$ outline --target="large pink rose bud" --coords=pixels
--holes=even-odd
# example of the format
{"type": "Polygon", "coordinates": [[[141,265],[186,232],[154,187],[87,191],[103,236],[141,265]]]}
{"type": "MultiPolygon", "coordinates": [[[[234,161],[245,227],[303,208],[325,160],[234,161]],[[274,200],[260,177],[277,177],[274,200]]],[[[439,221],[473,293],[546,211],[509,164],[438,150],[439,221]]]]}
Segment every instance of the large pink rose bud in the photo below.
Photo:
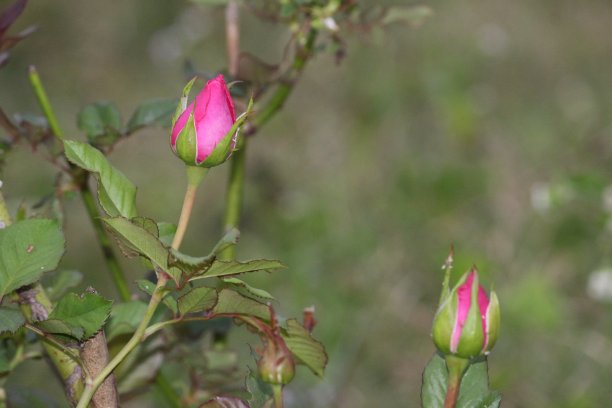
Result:
{"type": "Polygon", "coordinates": [[[445,355],[454,355],[465,359],[469,359],[489,352],[497,339],[500,323],[499,303],[495,292],[491,292],[490,298],[479,284],[477,271],[475,267],[462,277],[457,285],[449,292],[447,287],[443,289],[441,303],[434,319],[432,334],[433,340],[437,348],[445,355]]]}
{"type": "Polygon", "coordinates": [[[221,164],[227,160],[235,146],[238,127],[233,102],[222,75],[220,75],[208,82],[192,103],[186,106],[187,99],[193,80],[186,86],[173,123],[171,138],[171,146],[176,155],[188,165],[192,166],[211,167],[221,164]]]}

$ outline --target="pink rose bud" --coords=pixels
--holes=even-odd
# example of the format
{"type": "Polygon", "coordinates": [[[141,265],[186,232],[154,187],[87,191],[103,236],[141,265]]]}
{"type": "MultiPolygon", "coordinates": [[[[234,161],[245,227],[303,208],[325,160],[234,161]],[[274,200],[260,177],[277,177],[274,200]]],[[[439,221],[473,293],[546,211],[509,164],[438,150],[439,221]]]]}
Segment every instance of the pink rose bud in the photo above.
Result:
{"type": "Polygon", "coordinates": [[[192,84],[193,80],[185,87],[183,97],[175,115],[171,137],[171,145],[173,152],[188,165],[194,166],[211,167],[221,164],[227,160],[235,146],[238,127],[233,102],[222,75],[220,75],[209,81],[191,104],[185,108],[188,94],[192,84]]]}
{"type": "Polygon", "coordinates": [[[497,339],[500,322],[499,304],[496,294],[492,291],[489,298],[483,288],[478,284],[478,273],[475,267],[463,276],[455,288],[448,292],[448,288],[443,289],[448,293],[443,293],[441,303],[434,319],[432,334],[435,345],[442,353],[455,355],[462,358],[472,358],[482,354],[488,354],[497,339]]]}

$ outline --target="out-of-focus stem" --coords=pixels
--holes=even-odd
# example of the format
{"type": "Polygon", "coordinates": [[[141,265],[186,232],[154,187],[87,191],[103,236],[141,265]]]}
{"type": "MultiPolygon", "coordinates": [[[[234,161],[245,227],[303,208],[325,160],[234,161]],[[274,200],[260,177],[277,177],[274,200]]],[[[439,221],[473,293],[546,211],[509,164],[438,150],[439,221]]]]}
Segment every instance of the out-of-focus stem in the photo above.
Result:
{"type": "MultiPolygon", "coordinates": [[[[88,176],[79,168],[69,163],[70,175],[78,187],[89,218],[93,226],[107,266],[111,273],[111,277],[119,293],[122,300],[126,301],[131,298],[131,294],[128,288],[127,282],[117,258],[111,246],[109,237],[99,218],[99,213],[95,203],[91,189],[88,182],[88,176]]],[[[48,122],[52,132],[59,140],[64,140],[64,135],[60,127],[37,71],[34,66],[30,66],[29,71],[29,79],[39,104],[48,122]]]]}
{"type": "Polygon", "coordinates": [[[273,386],[272,384],[273,394],[274,404],[275,408],[283,408],[283,396],[282,392],[283,386],[279,384],[274,384],[273,386]]]}
{"type": "Polygon", "coordinates": [[[29,68],[29,77],[31,85],[34,91],[39,104],[49,124],[51,131],[58,139],[63,140],[65,137],[59,126],[58,122],[41,81],[35,66],[31,65],[29,68]]]}
{"type": "MultiPolygon", "coordinates": [[[[231,159],[231,164],[225,203],[224,224],[225,231],[239,227],[240,214],[242,206],[245,178],[246,152],[247,142],[246,138],[241,137],[238,146],[231,159]]],[[[234,259],[236,250],[235,245],[231,245],[218,254],[219,260],[230,260],[234,259]]]]}
{"type": "Polygon", "coordinates": [[[235,0],[230,0],[227,5],[225,10],[226,30],[226,41],[228,64],[228,71],[231,76],[235,78],[238,73],[240,48],[239,43],[240,30],[239,29],[239,3],[235,0]]]}

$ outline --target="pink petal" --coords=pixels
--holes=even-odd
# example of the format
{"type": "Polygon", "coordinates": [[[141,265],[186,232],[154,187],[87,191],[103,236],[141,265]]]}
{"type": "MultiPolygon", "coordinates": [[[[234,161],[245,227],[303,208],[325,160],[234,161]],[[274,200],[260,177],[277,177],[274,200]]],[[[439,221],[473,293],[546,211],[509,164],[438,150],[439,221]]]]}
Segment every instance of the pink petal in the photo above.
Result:
{"type": "MultiPolygon", "coordinates": [[[[457,351],[462,331],[470,309],[471,303],[471,290],[474,278],[477,272],[474,269],[468,276],[465,282],[457,288],[457,314],[451,338],[451,342],[450,349],[453,353],[457,351]]],[[[479,284],[477,300],[480,313],[482,326],[484,335],[484,347],[486,347],[488,340],[486,321],[486,312],[489,304],[489,300],[483,288],[479,284]]]]}

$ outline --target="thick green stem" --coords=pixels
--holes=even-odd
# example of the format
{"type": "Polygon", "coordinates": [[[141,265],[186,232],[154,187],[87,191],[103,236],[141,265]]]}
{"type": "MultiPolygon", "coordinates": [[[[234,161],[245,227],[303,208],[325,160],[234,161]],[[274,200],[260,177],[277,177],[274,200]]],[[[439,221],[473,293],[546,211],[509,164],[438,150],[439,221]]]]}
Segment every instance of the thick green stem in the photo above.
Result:
{"type": "Polygon", "coordinates": [[[110,239],[99,217],[99,213],[91,190],[87,181],[88,177],[84,176],[82,181],[79,185],[80,194],[88,216],[92,224],[100,247],[102,251],[105,262],[110,272],[113,281],[117,289],[122,300],[127,301],[131,299],[131,293],[128,287],[127,281],[123,273],[118,260],[112,248],[110,239]]]}
{"type": "Polygon", "coordinates": [[[448,380],[447,391],[444,404],[444,408],[455,408],[455,407],[459,394],[461,382],[463,375],[469,366],[469,360],[449,355],[445,357],[448,370],[448,380]]]}
{"type": "Polygon", "coordinates": [[[138,346],[143,338],[145,331],[165,293],[165,286],[168,280],[167,275],[163,271],[159,273],[157,285],[150,300],[142,320],[133,335],[128,342],[99,374],[94,380],[88,379],[84,390],[76,408],[87,408],[93,396],[98,388],[104,381],[132,350],[138,346]]]}
{"type": "Polygon", "coordinates": [[[52,133],[60,140],[64,140],[64,135],[59,125],[39,76],[35,66],[29,66],[29,77],[31,85],[35,93],[38,102],[49,124],[52,133]]]}
{"type": "MultiPolygon", "coordinates": [[[[246,155],[247,139],[241,138],[238,146],[231,159],[231,164],[225,203],[224,224],[225,231],[228,231],[239,226],[240,216],[243,198],[246,170],[245,166],[246,162],[246,155]]],[[[236,250],[235,245],[231,245],[219,253],[218,257],[222,260],[230,260],[234,259],[236,250]]]]}

